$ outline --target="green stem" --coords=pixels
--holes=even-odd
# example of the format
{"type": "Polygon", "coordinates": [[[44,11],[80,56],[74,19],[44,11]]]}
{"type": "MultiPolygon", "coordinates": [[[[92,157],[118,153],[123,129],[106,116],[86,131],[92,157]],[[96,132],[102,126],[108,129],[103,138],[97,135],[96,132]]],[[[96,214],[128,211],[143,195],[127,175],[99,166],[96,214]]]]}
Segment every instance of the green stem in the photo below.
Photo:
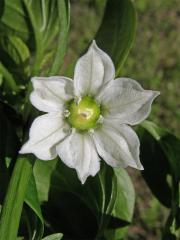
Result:
{"type": "Polygon", "coordinates": [[[17,239],[17,236],[20,219],[24,200],[28,183],[32,173],[32,164],[27,158],[19,157],[14,168],[7,192],[3,206],[0,218],[0,239],[5,240],[13,240],[17,239]]]}

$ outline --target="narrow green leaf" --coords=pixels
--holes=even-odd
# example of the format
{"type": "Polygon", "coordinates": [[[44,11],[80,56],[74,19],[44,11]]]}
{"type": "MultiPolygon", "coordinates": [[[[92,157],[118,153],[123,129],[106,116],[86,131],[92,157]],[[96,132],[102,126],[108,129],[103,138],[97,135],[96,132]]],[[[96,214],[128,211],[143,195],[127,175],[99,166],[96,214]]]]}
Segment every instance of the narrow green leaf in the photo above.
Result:
{"type": "Polygon", "coordinates": [[[19,225],[20,218],[21,214],[26,191],[30,177],[32,173],[32,165],[28,159],[23,157],[19,157],[14,168],[12,176],[9,185],[5,200],[2,209],[0,217],[0,233],[1,239],[12,240],[16,239],[19,225]]]}
{"type": "Polygon", "coordinates": [[[0,33],[6,34],[7,33],[16,34],[16,35],[21,37],[25,40],[27,40],[29,38],[30,32],[29,32],[27,20],[25,12],[23,6],[23,1],[19,0],[8,0],[4,1],[1,1],[0,8],[2,8],[2,15],[0,21],[0,33]]]}
{"type": "Polygon", "coordinates": [[[29,50],[27,46],[21,39],[21,38],[14,36],[5,36],[0,38],[1,56],[1,60],[5,65],[12,73],[15,77],[18,73],[20,76],[20,81],[18,77],[18,79],[21,84],[24,76],[28,76],[29,74],[30,67],[29,66],[30,54],[29,50]]]}
{"type": "Polygon", "coordinates": [[[123,64],[126,59],[133,42],[135,34],[136,22],[136,13],[132,3],[130,0],[108,0],[107,2],[105,11],[102,23],[96,36],[97,44],[106,52],[110,55],[115,65],[117,76],[120,72],[121,68],[123,64]]]}
{"type": "Polygon", "coordinates": [[[61,63],[64,56],[67,42],[67,34],[69,26],[69,1],[67,0],[57,1],[59,0],[52,1],[48,1],[50,0],[39,2],[41,1],[33,1],[23,0],[27,13],[28,13],[28,17],[30,21],[31,31],[33,31],[33,39],[35,43],[35,51],[33,64],[32,69],[32,75],[36,75],[40,72],[42,64],[44,57],[48,50],[53,48],[55,55],[53,59],[52,70],[52,74],[58,71],[61,63]],[[54,38],[59,34],[58,41],[54,41],[54,38]]]}
{"type": "Polygon", "coordinates": [[[4,83],[7,87],[5,88],[9,89],[8,88],[12,91],[16,92],[18,91],[18,87],[12,75],[4,65],[0,62],[0,72],[3,76],[4,80],[5,78],[5,83],[4,83]]]}
{"type": "Polygon", "coordinates": [[[32,71],[32,75],[35,75],[39,73],[40,71],[40,66],[43,56],[43,50],[42,37],[42,33],[40,30],[40,25],[39,20],[41,17],[40,12],[41,14],[41,8],[39,7],[32,8],[33,3],[36,2],[38,6],[41,3],[38,1],[30,1],[24,0],[24,4],[27,12],[28,13],[28,17],[30,20],[31,27],[32,29],[35,42],[35,57],[33,62],[32,71]],[[35,15],[35,12],[33,11],[38,11],[39,9],[39,14],[35,15]]]}
{"type": "Polygon", "coordinates": [[[70,5],[68,0],[61,0],[63,1],[58,1],[58,6],[59,24],[59,35],[57,43],[57,48],[55,52],[54,61],[53,59],[52,65],[48,73],[48,75],[53,75],[58,74],[60,69],[59,69],[63,61],[66,51],[68,40],[68,34],[70,22],[70,5]]]}
{"type": "Polygon", "coordinates": [[[42,239],[43,240],[58,240],[62,239],[63,235],[64,234],[59,233],[55,233],[57,234],[50,235],[42,239]]]}
{"type": "Polygon", "coordinates": [[[22,68],[22,64],[30,57],[30,53],[29,50],[25,44],[19,37],[13,36],[5,36],[7,37],[3,37],[0,39],[0,43],[3,49],[13,60],[18,66],[20,63],[22,68]]]}

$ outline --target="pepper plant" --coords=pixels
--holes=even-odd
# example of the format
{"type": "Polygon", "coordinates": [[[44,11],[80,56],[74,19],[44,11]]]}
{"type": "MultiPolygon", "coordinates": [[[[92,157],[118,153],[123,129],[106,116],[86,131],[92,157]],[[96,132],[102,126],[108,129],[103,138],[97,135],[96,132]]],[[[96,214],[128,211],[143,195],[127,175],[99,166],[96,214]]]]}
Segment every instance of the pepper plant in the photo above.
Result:
{"type": "MultiPolygon", "coordinates": [[[[72,78],[74,74],[64,61],[68,46],[68,36],[70,29],[70,0],[2,0],[0,4],[0,139],[0,202],[1,206],[0,225],[0,239],[4,240],[27,239],[31,240],[88,239],[120,240],[126,238],[128,228],[132,222],[134,213],[135,195],[133,184],[125,168],[128,165],[142,169],[142,175],[155,197],[165,206],[169,209],[169,214],[162,233],[162,239],[178,239],[180,223],[179,216],[180,144],[179,139],[168,131],[147,120],[142,122],[136,129],[136,133],[127,125],[119,126],[114,122],[111,128],[107,127],[101,117],[115,114],[112,109],[122,107],[118,91],[122,91],[122,95],[128,99],[130,89],[132,95],[147,98],[138,109],[136,102],[123,109],[128,115],[128,120],[117,111],[116,120],[122,119],[121,124],[131,124],[133,119],[134,123],[139,123],[147,117],[152,100],[159,94],[154,91],[145,91],[138,83],[131,80],[124,79],[119,83],[111,78],[121,76],[121,69],[133,44],[136,27],[136,13],[133,4],[130,0],[112,0],[102,1],[104,14],[100,25],[92,39],[96,40],[89,49],[95,59],[94,70],[94,76],[89,77],[92,72],[83,61],[79,60],[79,65],[75,71],[75,90],[77,94],[86,92],[87,96],[65,98],[66,108],[64,114],[67,126],[77,130],[73,142],[68,140],[62,143],[59,148],[52,148],[48,145],[38,146],[36,141],[31,144],[34,134],[38,137],[47,133],[49,126],[54,129],[56,121],[50,121],[42,128],[43,122],[33,130],[33,124],[41,114],[38,110],[46,111],[44,107],[52,109],[58,105],[52,96],[48,104],[46,100],[49,95],[44,90],[47,85],[55,93],[59,86],[53,76],[58,76],[63,66],[72,78]],[[101,123],[104,127],[104,131],[112,137],[112,142],[116,138],[116,147],[113,152],[108,146],[106,133],[99,142],[99,136],[92,133],[100,131],[101,123]],[[104,82],[101,98],[109,107],[99,104],[95,97],[100,91],[100,81],[106,79],[113,81],[113,92],[107,86],[108,82],[104,82]],[[79,160],[76,150],[80,143],[79,138],[87,146],[83,150],[82,165],[72,163],[74,159],[79,160]],[[95,142],[95,147],[89,138],[84,141],[84,131],[90,132],[95,142]],[[117,158],[123,152],[126,164],[116,164],[117,158]],[[125,138],[132,141],[130,145],[126,145],[125,138]],[[94,90],[87,93],[87,81],[89,90],[94,90]],[[139,142],[140,138],[140,161],[139,158],[139,142]],[[92,85],[90,79],[94,81],[96,85],[92,85]],[[114,99],[106,100],[114,95],[114,99]],[[127,147],[130,152],[127,156],[127,147]],[[100,79],[101,73],[105,75],[100,79]],[[120,138],[119,133],[125,137],[120,138]],[[114,160],[114,166],[119,168],[112,168],[114,160]],[[30,131],[30,139],[27,143],[30,131]]],[[[68,80],[64,78],[58,93],[60,97],[64,97],[64,87],[68,80]]],[[[107,119],[112,125],[113,117],[107,119]]],[[[65,128],[64,132],[68,135],[69,129],[65,128]]],[[[82,55],[87,49],[82,49],[82,55]]],[[[86,45],[88,49],[91,42],[86,45]]],[[[56,140],[52,145],[57,145],[56,140]]]]}

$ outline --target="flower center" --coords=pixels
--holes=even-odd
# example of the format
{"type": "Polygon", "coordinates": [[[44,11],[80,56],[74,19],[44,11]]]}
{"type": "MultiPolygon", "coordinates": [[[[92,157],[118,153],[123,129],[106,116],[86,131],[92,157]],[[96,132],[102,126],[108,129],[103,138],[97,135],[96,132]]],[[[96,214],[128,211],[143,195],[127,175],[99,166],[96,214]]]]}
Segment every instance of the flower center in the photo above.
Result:
{"type": "Polygon", "coordinates": [[[68,109],[69,115],[68,113],[67,119],[68,123],[73,127],[80,130],[88,130],[95,127],[98,120],[100,116],[100,107],[92,97],[86,96],[85,96],[78,102],[73,101],[75,100],[71,100],[68,104],[68,109]]]}

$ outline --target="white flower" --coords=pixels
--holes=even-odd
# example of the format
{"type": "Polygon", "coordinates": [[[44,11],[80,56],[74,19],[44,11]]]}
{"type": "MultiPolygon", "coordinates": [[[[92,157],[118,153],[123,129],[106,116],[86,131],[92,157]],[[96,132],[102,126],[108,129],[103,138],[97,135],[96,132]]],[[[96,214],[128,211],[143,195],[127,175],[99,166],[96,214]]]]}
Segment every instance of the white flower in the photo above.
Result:
{"type": "Polygon", "coordinates": [[[36,118],[32,124],[30,130],[29,139],[21,148],[20,153],[32,153],[42,160],[49,160],[53,159],[58,155],[65,164],[70,167],[76,169],[79,178],[83,184],[89,175],[93,176],[100,170],[100,158],[104,159],[106,163],[114,167],[125,167],[130,166],[139,169],[143,169],[139,159],[139,140],[136,134],[129,125],[134,125],[143,121],[150,113],[151,104],[155,97],[159,95],[158,91],[145,90],[134,80],[127,78],[118,78],[114,80],[115,76],[115,69],[112,61],[107,54],[97,47],[94,40],[87,53],[79,59],[75,67],[74,80],[63,77],[33,77],[32,81],[34,89],[30,96],[31,103],[38,109],[47,113],[36,118]]]}

